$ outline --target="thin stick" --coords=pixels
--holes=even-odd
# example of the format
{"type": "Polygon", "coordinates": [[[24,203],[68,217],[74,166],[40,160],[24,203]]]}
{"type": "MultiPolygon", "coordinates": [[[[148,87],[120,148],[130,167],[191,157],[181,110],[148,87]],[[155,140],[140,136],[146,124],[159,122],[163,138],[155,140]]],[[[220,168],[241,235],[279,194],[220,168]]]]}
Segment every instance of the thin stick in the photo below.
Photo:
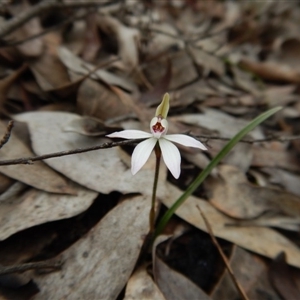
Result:
{"type": "Polygon", "coordinates": [[[105,149],[114,147],[119,146],[131,144],[135,144],[145,139],[130,139],[132,140],[128,140],[117,142],[109,142],[105,143],[95,146],[84,148],[79,148],[71,150],[69,150],[38,156],[23,158],[22,158],[0,161],[0,166],[8,165],[23,164],[31,164],[35,161],[39,161],[51,158],[59,157],[76,154],[81,153],[98,150],[101,149],[105,149]]]}
{"type": "Polygon", "coordinates": [[[150,232],[148,233],[152,234],[154,233],[155,225],[155,212],[156,194],[158,181],[160,165],[161,155],[161,150],[158,144],[156,144],[155,148],[156,162],[154,180],[152,194],[152,200],[150,214],[149,213],[150,232]]]}
{"type": "Polygon", "coordinates": [[[99,0],[93,1],[89,0],[83,1],[65,2],[67,3],[51,0],[45,0],[40,2],[29,9],[23,12],[11,19],[7,21],[1,26],[0,31],[0,38],[4,37],[18,28],[31,19],[44,12],[48,10],[67,8],[99,7],[103,7],[120,3],[120,1],[114,0],[116,1],[100,2],[99,0]]]}
{"type": "Polygon", "coordinates": [[[231,278],[239,293],[243,300],[249,300],[249,299],[244,291],[242,287],[237,280],[232,269],[228,260],[226,256],[223,251],[214,235],[211,227],[207,219],[201,209],[199,205],[197,205],[197,207],[205,223],[207,229],[209,233],[213,243],[216,247],[223,260],[231,278]]]}

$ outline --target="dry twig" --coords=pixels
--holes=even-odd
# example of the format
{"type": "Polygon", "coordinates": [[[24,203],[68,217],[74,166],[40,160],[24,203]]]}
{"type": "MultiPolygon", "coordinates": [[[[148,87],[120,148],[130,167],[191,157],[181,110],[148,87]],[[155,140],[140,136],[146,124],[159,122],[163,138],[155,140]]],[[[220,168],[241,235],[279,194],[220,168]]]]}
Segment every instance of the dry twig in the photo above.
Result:
{"type": "Polygon", "coordinates": [[[241,296],[243,300],[249,300],[249,299],[246,294],[242,287],[237,280],[235,276],[228,260],[226,256],[223,251],[214,235],[211,227],[207,219],[201,209],[200,206],[197,205],[197,207],[205,223],[207,229],[209,233],[213,243],[216,247],[218,251],[221,256],[224,263],[233,282],[241,296]]]}
{"type": "Polygon", "coordinates": [[[0,161],[0,166],[8,165],[23,164],[31,164],[35,161],[39,161],[51,158],[59,157],[76,154],[92,151],[103,149],[111,148],[113,147],[127,145],[131,144],[135,144],[139,142],[145,140],[143,139],[133,139],[131,140],[126,140],[118,142],[111,142],[103,143],[103,144],[91,147],[83,148],[79,148],[71,150],[64,151],[38,156],[23,158],[22,158],[0,161]]]}
{"type": "Polygon", "coordinates": [[[94,1],[90,0],[82,1],[83,0],[68,2],[59,2],[55,0],[44,0],[27,10],[23,12],[11,19],[1,26],[0,31],[0,38],[2,38],[15,30],[31,19],[48,10],[67,8],[77,8],[100,7],[104,7],[116,4],[121,2],[118,0],[108,1],[106,2],[94,0],[94,1]]]}

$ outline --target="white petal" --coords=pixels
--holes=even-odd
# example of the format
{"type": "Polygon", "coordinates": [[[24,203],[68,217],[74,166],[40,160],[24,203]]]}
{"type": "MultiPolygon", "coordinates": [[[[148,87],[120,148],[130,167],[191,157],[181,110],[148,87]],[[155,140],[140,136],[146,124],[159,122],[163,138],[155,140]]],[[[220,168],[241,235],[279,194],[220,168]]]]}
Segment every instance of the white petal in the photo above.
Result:
{"type": "Polygon", "coordinates": [[[115,132],[111,134],[105,136],[112,138],[119,138],[130,139],[134,139],[147,138],[152,137],[152,134],[139,130],[125,130],[123,131],[115,132]]]}
{"type": "Polygon", "coordinates": [[[134,175],[141,169],[148,159],[154,147],[157,142],[157,139],[152,137],[138,144],[135,148],[132,155],[132,163],[131,170],[133,175],[134,175]]]}
{"type": "Polygon", "coordinates": [[[189,136],[181,134],[173,134],[169,135],[165,135],[164,138],[170,141],[175,142],[182,145],[189,147],[193,147],[198,148],[203,150],[207,150],[207,149],[202,143],[195,139],[189,136]]]}
{"type": "Polygon", "coordinates": [[[172,174],[176,179],[179,177],[181,171],[180,168],[181,158],[180,153],[177,147],[172,143],[167,140],[164,137],[159,139],[159,143],[162,153],[163,159],[166,165],[172,174]]]}

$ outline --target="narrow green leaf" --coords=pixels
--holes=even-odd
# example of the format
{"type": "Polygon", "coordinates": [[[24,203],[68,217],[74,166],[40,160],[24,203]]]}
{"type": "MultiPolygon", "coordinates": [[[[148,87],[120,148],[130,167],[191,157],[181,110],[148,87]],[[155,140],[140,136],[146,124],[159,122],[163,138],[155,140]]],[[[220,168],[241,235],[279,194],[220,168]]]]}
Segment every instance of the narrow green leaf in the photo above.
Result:
{"type": "Polygon", "coordinates": [[[205,179],[210,173],[231,150],[240,140],[257,126],[271,116],[283,108],[279,107],[276,107],[263,113],[250,122],[250,123],[234,136],[224,147],[209,164],[198,176],[190,185],[187,189],[168,210],[164,215],[159,222],[157,227],[155,231],[154,237],[157,237],[162,231],[172,216],[179,206],[183,204],[183,203],[198,187],[205,179]]]}

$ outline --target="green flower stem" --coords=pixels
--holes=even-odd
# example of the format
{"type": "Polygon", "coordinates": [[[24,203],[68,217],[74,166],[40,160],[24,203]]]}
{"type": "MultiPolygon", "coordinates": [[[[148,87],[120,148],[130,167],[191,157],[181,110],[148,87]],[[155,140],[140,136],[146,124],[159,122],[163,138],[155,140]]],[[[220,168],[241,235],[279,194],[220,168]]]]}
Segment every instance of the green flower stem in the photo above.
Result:
{"type": "Polygon", "coordinates": [[[265,112],[260,115],[253,120],[245,127],[232,138],[217,155],[201,173],[197,177],[190,185],[187,189],[166,212],[159,222],[154,234],[154,239],[161,233],[172,216],[179,206],[181,206],[184,202],[198,187],[205,179],[210,173],[231,150],[242,138],[257,126],[271,116],[281,109],[281,107],[276,107],[265,112]]]}
{"type": "Polygon", "coordinates": [[[158,181],[160,164],[161,156],[161,150],[158,143],[157,143],[154,149],[156,157],[156,163],[155,170],[153,187],[152,194],[152,199],[151,208],[149,216],[150,230],[150,234],[153,234],[155,229],[155,212],[156,194],[158,181]]]}

